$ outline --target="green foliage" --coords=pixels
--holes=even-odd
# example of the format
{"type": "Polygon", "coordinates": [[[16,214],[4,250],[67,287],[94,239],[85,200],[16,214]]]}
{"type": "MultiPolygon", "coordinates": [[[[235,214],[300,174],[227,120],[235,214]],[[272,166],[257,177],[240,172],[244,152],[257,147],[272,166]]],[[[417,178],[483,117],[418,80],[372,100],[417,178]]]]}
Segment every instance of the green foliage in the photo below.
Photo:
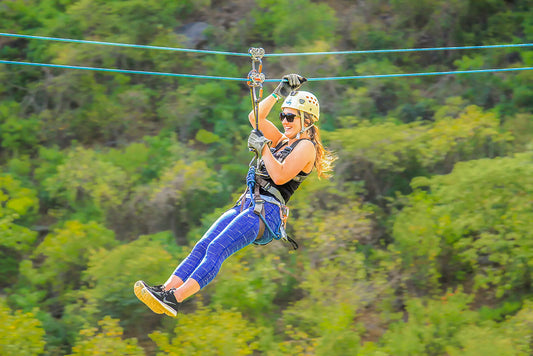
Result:
{"type": "Polygon", "coordinates": [[[27,152],[31,152],[39,141],[40,136],[39,134],[41,122],[39,120],[36,116],[24,117],[20,117],[20,105],[14,101],[0,102],[0,142],[2,147],[8,152],[14,155],[21,154],[27,152]]]}
{"type": "Polygon", "coordinates": [[[169,230],[173,232],[180,244],[188,244],[185,238],[189,229],[200,221],[201,216],[218,204],[217,195],[221,190],[221,186],[214,171],[206,165],[205,161],[197,160],[191,161],[180,159],[163,170],[160,178],[146,185],[138,186],[134,189],[132,196],[124,205],[113,211],[116,227],[126,232],[143,233],[152,233],[169,230]]]}
{"type": "Polygon", "coordinates": [[[39,203],[35,191],[23,187],[21,183],[9,175],[0,175],[0,246],[3,248],[8,248],[19,253],[25,253],[30,250],[38,235],[22,224],[24,216],[34,213],[38,210],[39,203]]]}
{"type": "Polygon", "coordinates": [[[143,236],[132,242],[118,246],[113,249],[100,249],[92,254],[88,262],[88,267],[83,273],[83,280],[86,286],[78,295],[78,304],[70,306],[67,312],[69,320],[74,323],[81,321],[85,318],[100,318],[106,315],[126,320],[128,325],[139,323],[153,315],[151,311],[138,301],[132,290],[136,280],[145,280],[154,284],[162,284],[173,270],[176,259],[185,257],[183,253],[172,246],[173,241],[168,233],[159,234],[143,236]],[[167,250],[174,252],[172,255],[167,250]],[[79,314],[85,317],[80,318],[79,314]]]}
{"type": "Polygon", "coordinates": [[[498,326],[491,323],[481,322],[478,315],[467,307],[470,298],[462,292],[450,292],[438,299],[429,300],[413,299],[407,304],[408,321],[394,324],[383,337],[382,350],[391,355],[411,355],[415,354],[438,355],[528,355],[531,350],[531,307],[530,302],[517,314],[498,326]]]}
{"type": "MultiPolygon", "coordinates": [[[[189,155],[187,148],[177,142],[177,138],[174,134],[164,131],[163,131],[157,136],[148,136],[144,137],[144,140],[148,149],[146,165],[142,170],[141,176],[142,176],[141,182],[145,183],[157,178],[159,178],[163,170],[165,169],[178,157],[189,155]]],[[[124,153],[125,157],[121,158],[119,164],[118,160],[112,162],[122,167],[127,171],[132,168],[126,168],[134,165],[134,162],[129,162],[129,157],[133,158],[141,149],[137,147],[131,155],[127,152],[132,150],[128,147],[124,153]]],[[[142,153],[142,157],[144,157],[144,153],[142,153]]]]}
{"type": "Polygon", "coordinates": [[[49,350],[64,350],[66,341],[71,333],[75,333],[77,329],[69,329],[63,320],[59,321],[65,307],[67,305],[75,300],[75,294],[82,284],[82,272],[87,268],[90,255],[100,248],[111,248],[115,245],[114,234],[102,226],[94,222],[83,224],[77,221],[68,221],[62,226],[57,228],[45,237],[41,243],[33,252],[33,260],[26,259],[21,262],[19,270],[18,283],[10,288],[11,292],[9,298],[14,304],[26,310],[31,310],[35,305],[39,305],[42,311],[39,316],[47,333],[48,346],[49,350]],[[53,317],[45,312],[51,313],[53,317]]]}
{"type": "Polygon", "coordinates": [[[258,4],[260,8],[252,12],[252,15],[255,20],[255,29],[262,39],[272,41],[277,46],[294,46],[300,43],[320,41],[324,41],[328,42],[334,40],[335,32],[336,20],[334,12],[327,4],[321,3],[314,3],[308,0],[287,1],[260,0],[258,4]],[[307,26],[305,31],[299,31],[302,25],[301,21],[295,21],[295,17],[313,25],[307,26]]]}
{"type": "Polygon", "coordinates": [[[44,337],[45,333],[38,319],[35,317],[36,309],[31,312],[24,313],[19,310],[14,312],[7,306],[4,298],[0,298],[0,329],[0,353],[5,356],[18,355],[37,355],[43,353],[45,345],[44,337]]]}
{"type": "Polygon", "coordinates": [[[330,352],[337,354],[357,354],[365,327],[362,323],[354,324],[354,319],[372,303],[383,297],[388,291],[381,288],[374,289],[371,285],[386,283],[386,277],[377,265],[373,266],[363,251],[363,245],[374,243],[371,233],[372,223],[368,218],[370,210],[357,203],[356,190],[347,186],[340,190],[331,183],[315,181],[302,188],[302,194],[295,197],[294,208],[297,219],[290,222],[299,243],[309,250],[304,256],[297,256],[296,266],[289,265],[284,269],[290,269],[297,281],[304,296],[283,310],[283,321],[288,340],[280,343],[279,348],[282,354],[293,353],[309,353],[324,354],[330,352]],[[327,204],[321,209],[316,209],[319,204],[327,204]],[[372,274],[372,282],[368,279],[372,274]]]}
{"type": "Polygon", "coordinates": [[[169,0],[159,0],[148,3],[143,1],[113,1],[104,6],[105,2],[98,0],[86,0],[73,3],[66,11],[70,16],[71,24],[82,31],[90,30],[96,36],[107,36],[112,33],[116,35],[115,41],[119,41],[120,36],[129,40],[123,42],[142,43],[147,43],[162,29],[175,26],[178,18],[185,18],[192,11],[209,5],[211,0],[193,1],[189,0],[176,2],[169,0]]]}
{"type": "Polygon", "coordinates": [[[87,204],[93,205],[99,210],[104,211],[111,206],[120,204],[126,196],[128,187],[130,182],[128,176],[125,171],[120,168],[98,158],[95,151],[78,147],[69,152],[63,164],[58,166],[56,174],[46,179],[44,183],[44,187],[52,199],[57,199],[64,208],[75,210],[82,207],[87,204]]]}
{"type": "Polygon", "coordinates": [[[264,253],[260,245],[245,249],[242,253],[236,254],[224,264],[223,270],[217,278],[216,288],[212,295],[212,304],[219,304],[225,308],[237,308],[245,314],[259,320],[268,319],[278,307],[275,300],[281,293],[283,288],[288,282],[289,275],[285,273],[285,263],[276,255],[264,253]]]}
{"type": "Polygon", "coordinates": [[[94,222],[83,224],[77,221],[67,221],[63,226],[55,229],[52,233],[48,234],[42,242],[33,253],[33,258],[43,260],[36,266],[32,266],[32,261],[24,260],[21,265],[21,279],[34,288],[32,292],[23,289],[23,292],[12,296],[18,305],[26,307],[34,302],[33,298],[41,298],[48,294],[53,295],[42,303],[47,306],[52,306],[58,303],[64,303],[71,299],[69,292],[78,289],[81,283],[81,272],[87,268],[90,255],[95,251],[101,248],[111,248],[116,245],[113,232],[94,222]],[[44,295],[38,291],[45,291],[44,295]]]}
{"type": "Polygon", "coordinates": [[[464,329],[460,335],[458,335],[458,340],[462,347],[446,346],[446,351],[448,355],[453,356],[466,355],[464,356],[487,355],[527,355],[527,353],[519,351],[513,344],[513,339],[510,337],[502,337],[500,330],[488,327],[470,327],[464,329]]]}
{"type": "Polygon", "coordinates": [[[406,309],[408,316],[408,322],[401,322],[391,325],[390,329],[382,336],[383,348],[389,355],[412,355],[416,354],[433,355],[442,355],[448,345],[458,345],[463,330],[468,330],[471,326],[476,324],[478,317],[476,313],[468,309],[469,297],[460,291],[448,293],[440,299],[427,300],[417,299],[412,299],[407,302],[406,309]]]}
{"type": "Polygon", "coordinates": [[[158,355],[180,355],[184,354],[191,355],[251,355],[258,347],[257,339],[261,333],[261,329],[244,319],[240,313],[234,310],[225,310],[219,307],[213,309],[200,305],[194,314],[182,315],[174,330],[175,336],[160,332],[155,332],[149,335],[154,340],[161,351],[158,355]]]}
{"type": "Polygon", "coordinates": [[[137,339],[123,339],[123,330],[119,325],[119,321],[106,316],[105,318],[98,322],[99,328],[89,328],[81,330],[78,340],[72,349],[70,356],[77,356],[101,354],[104,355],[109,354],[133,356],[141,356],[145,355],[144,351],[137,343],[137,339]]]}
{"type": "MultiPolygon", "coordinates": [[[[392,78],[388,79],[384,78],[384,80],[370,82],[364,86],[368,90],[367,94],[373,101],[378,114],[384,115],[398,105],[409,100],[410,94],[408,88],[408,83],[404,81],[399,81],[392,78]]],[[[356,65],[355,72],[361,75],[366,75],[395,73],[402,74],[402,70],[387,60],[379,61],[371,60],[356,65]]],[[[370,117],[364,117],[367,119],[370,117]]]]}
{"type": "MultiPolygon", "coordinates": [[[[242,112],[240,107],[235,105],[239,98],[238,86],[225,87],[213,82],[179,86],[177,90],[165,92],[157,109],[158,113],[164,122],[165,128],[178,132],[180,140],[184,141],[194,138],[199,130],[206,130],[216,135],[227,135],[238,128],[237,124],[245,119],[247,113],[242,112]]],[[[230,76],[240,76],[239,69],[225,58],[217,58],[203,62],[206,74],[230,76]]]]}
{"type": "Polygon", "coordinates": [[[440,118],[431,124],[414,123],[402,125],[391,122],[373,125],[366,121],[353,128],[342,129],[328,134],[333,146],[340,147],[339,161],[345,162],[338,173],[351,180],[356,177],[365,181],[367,189],[372,197],[381,197],[397,190],[408,192],[408,180],[401,180],[398,174],[411,178],[430,173],[439,173],[448,171],[456,162],[481,157],[492,156],[505,151],[506,145],[513,138],[507,133],[502,133],[499,128],[499,121],[494,114],[484,112],[475,106],[469,106],[460,112],[456,118],[446,116],[446,113],[455,111],[455,107],[447,109],[443,108],[435,114],[440,118]]]}
{"type": "Polygon", "coordinates": [[[145,143],[134,143],[122,149],[112,149],[102,155],[105,159],[109,161],[114,165],[124,170],[128,177],[134,182],[139,181],[142,177],[142,173],[148,164],[150,152],[145,143]]]}
{"type": "MultiPolygon", "coordinates": [[[[513,87],[513,96],[512,105],[518,109],[515,111],[521,111],[526,113],[532,111],[533,90],[530,85],[533,77],[533,73],[527,72],[519,75],[514,78],[508,80],[509,84],[508,85],[513,87]]],[[[530,62],[533,63],[533,55],[530,62]]]]}
{"type": "Polygon", "coordinates": [[[527,150],[531,148],[532,139],[529,133],[533,132],[533,115],[529,114],[519,114],[514,117],[509,119],[504,123],[504,127],[512,134],[514,138],[515,148],[516,152],[522,152],[527,150]]]}
{"type": "MultiPolygon", "coordinates": [[[[288,232],[301,246],[295,253],[281,242],[247,248],[228,259],[217,279],[200,293],[206,302],[186,302],[178,321],[152,313],[132,294],[132,286],[139,278],[156,285],[163,282],[212,222],[237,198],[242,189],[250,155],[244,143],[249,131],[250,92],[245,83],[143,75],[134,75],[0,64],[0,285],[10,305],[24,311],[12,311],[0,301],[0,354],[137,354],[392,355],[531,355],[532,349],[531,260],[532,146],[532,71],[315,82],[303,86],[320,98],[322,138],[339,156],[332,181],[318,180],[313,173],[292,198],[288,232]]],[[[528,0],[287,1],[192,1],[14,0],[0,3],[1,32],[170,47],[245,52],[250,46],[266,48],[266,53],[281,53],[529,43],[533,40],[533,11],[528,0]],[[208,24],[198,37],[189,35],[192,23],[208,24]]],[[[245,78],[250,69],[250,58],[12,38],[0,37],[0,58],[8,60],[245,78]]],[[[269,80],[295,71],[309,78],[496,68],[532,67],[533,53],[529,48],[504,48],[485,51],[433,51],[348,55],[267,57],[262,69],[269,80]]],[[[277,83],[265,84],[265,97],[277,83]]]]}
{"type": "Polygon", "coordinates": [[[426,288],[437,287],[438,279],[462,281],[472,276],[475,290],[484,290],[482,294],[499,298],[507,294],[527,288],[532,266],[532,258],[530,206],[533,188],[527,177],[532,175],[531,154],[526,153],[507,158],[488,159],[459,163],[451,174],[424,179],[420,178],[413,181],[413,186],[418,189],[409,199],[408,207],[398,214],[394,223],[393,234],[395,241],[392,251],[402,251],[403,268],[408,272],[410,281],[426,288]]]}
{"type": "Polygon", "coordinates": [[[514,315],[510,317],[502,324],[501,329],[506,335],[512,338],[514,345],[516,345],[516,349],[525,355],[531,353],[533,350],[533,343],[532,345],[533,337],[533,304],[530,300],[526,300],[521,310],[514,315]]]}

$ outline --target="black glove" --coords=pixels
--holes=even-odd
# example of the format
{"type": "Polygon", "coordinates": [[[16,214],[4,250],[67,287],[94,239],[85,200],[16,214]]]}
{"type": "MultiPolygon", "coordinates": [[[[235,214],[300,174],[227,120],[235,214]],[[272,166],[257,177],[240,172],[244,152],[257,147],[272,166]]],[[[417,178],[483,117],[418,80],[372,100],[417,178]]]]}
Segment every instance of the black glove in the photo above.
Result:
{"type": "Polygon", "coordinates": [[[280,83],[273,92],[282,99],[286,97],[293,91],[298,90],[301,86],[307,79],[297,74],[289,74],[282,77],[282,79],[280,83]]]}
{"type": "Polygon", "coordinates": [[[255,153],[260,156],[265,145],[266,145],[270,146],[272,142],[268,139],[259,131],[255,129],[253,129],[250,134],[248,140],[248,148],[255,153]]]}

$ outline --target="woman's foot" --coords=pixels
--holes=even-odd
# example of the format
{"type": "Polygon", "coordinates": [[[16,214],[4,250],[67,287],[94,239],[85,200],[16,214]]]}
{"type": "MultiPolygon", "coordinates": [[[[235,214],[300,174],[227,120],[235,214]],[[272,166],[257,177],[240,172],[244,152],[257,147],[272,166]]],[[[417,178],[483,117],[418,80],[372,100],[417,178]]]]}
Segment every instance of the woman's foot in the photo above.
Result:
{"type": "Polygon", "coordinates": [[[161,292],[165,289],[163,285],[150,286],[145,282],[139,279],[134,285],[134,292],[137,298],[149,307],[154,313],[161,314],[165,313],[165,309],[162,307],[160,305],[151,303],[150,300],[143,291],[144,288],[153,292],[161,292]],[[153,304],[153,308],[152,305],[153,304]]]}
{"type": "Polygon", "coordinates": [[[161,314],[160,310],[167,315],[172,317],[176,317],[181,303],[179,303],[176,299],[174,294],[175,288],[167,291],[156,291],[152,288],[143,288],[141,292],[142,297],[142,301],[148,306],[156,313],[161,314]]]}

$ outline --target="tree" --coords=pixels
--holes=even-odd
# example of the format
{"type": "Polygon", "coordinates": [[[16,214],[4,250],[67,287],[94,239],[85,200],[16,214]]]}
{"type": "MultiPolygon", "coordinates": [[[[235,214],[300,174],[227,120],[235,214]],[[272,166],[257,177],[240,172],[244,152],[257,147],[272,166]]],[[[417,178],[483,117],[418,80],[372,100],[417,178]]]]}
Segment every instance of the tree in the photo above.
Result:
{"type": "Polygon", "coordinates": [[[532,153],[522,153],[511,157],[477,160],[458,163],[449,175],[413,179],[412,185],[416,192],[407,197],[407,205],[395,218],[392,232],[394,241],[391,247],[392,252],[401,254],[403,270],[406,282],[416,290],[435,291],[442,282],[444,286],[472,280],[474,289],[484,294],[486,299],[509,296],[529,288],[533,264],[532,224],[530,206],[533,193],[533,184],[529,178],[533,173],[532,153]]]}
{"type": "Polygon", "coordinates": [[[21,182],[10,175],[0,175],[0,247],[11,249],[20,253],[25,253],[29,251],[33,245],[37,236],[36,232],[32,231],[28,228],[20,224],[25,216],[37,212],[39,204],[35,191],[22,186],[21,182]]]}
{"type": "Polygon", "coordinates": [[[449,107],[444,107],[435,113],[436,119],[434,123],[424,124],[417,122],[406,124],[387,122],[380,124],[372,124],[365,120],[355,127],[338,130],[328,134],[328,138],[339,152],[339,163],[336,173],[346,180],[354,181],[364,180],[369,197],[373,201],[392,195],[396,191],[408,193],[410,180],[417,176],[425,176],[436,173],[448,173],[456,162],[485,157],[492,157],[506,152],[507,144],[513,139],[508,133],[500,132],[498,117],[492,113],[486,112],[475,106],[469,106],[461,110],[451,101],[449,107]],[[456,113],[457,117],[447,115],[456,113]]]}
{"type": "Polygon", "coordinates": [[[16,292],[11,296],[20,306],[29,307],[32,303],[39,302],[44,306],[52,308],[53,314],[60,316],[65,305],[72,300],[71,292],[78,289],[81,285],[81,279],[82,273],[87,267],[91,254],[100,249],[110,248],[116,245],[113,232],[94,222],[83,224],[77,221],[68,221],[62,226],[55,229],[52,233],[48,234],[32,254],[35,264],[30,260],[26,260],[21,263],[19,280],[24,282],[16,292]]]}
{"type": "Polygon", "coordinates": [[[123,320],[123,324],[129,328],[144,330],[154,324],[154,317],[159,318],[137,299],[133,292],[133,285],[138,280],[144,280],[152,284],[160,284],[164,283],[177,264],[180,258],[185,257],[183,251],[175,245],[172,235],[168,231],[157,234],[140,236],[137,240],[109,249],[100,248],[90,255],[87,268],[83,273],[83,287],[75,293],[76,301],[67,306],[66,315],[67,320],[74,328],[85,320],[98,320],[106,315],[123,320]]]}
{"type": "Polygon", "coordinates": [[[119,320],[106,317],[97,323],[100,328],[86,328],[80,331],[78,339],[72,349],[72,353],[68,356],[110,355],[144,356],[145,352],[137,343],[136,338],[123,339],[123,330],[119,325],[119,320]]]}
{"type": "Polygon", "coordinates": [[[46,343],[44,340],[45,333],[40,322],[35,316],[37,309],[35,309],[31,312],[24,313],[19,310],[13,313],[6,303],[5,298],[0,298],[0,329],[0,353],[5,356],[26,355],[37,355],[43,353],[46,343]]]}
{"type": "Polygon", "coordinates": [[[257,339],[261,332],[260,328],[244,319],[239,311],[231,310],[225,310],[219,307],[213,309],[200,304],[195,313],[181,316],[179,321],[174,330],[175,337],[158,331],[149,335],[155,341],[160,350],[162,355],[195,355],[199,356],[220,355],[251,355],[258,347],[257,339]]]}

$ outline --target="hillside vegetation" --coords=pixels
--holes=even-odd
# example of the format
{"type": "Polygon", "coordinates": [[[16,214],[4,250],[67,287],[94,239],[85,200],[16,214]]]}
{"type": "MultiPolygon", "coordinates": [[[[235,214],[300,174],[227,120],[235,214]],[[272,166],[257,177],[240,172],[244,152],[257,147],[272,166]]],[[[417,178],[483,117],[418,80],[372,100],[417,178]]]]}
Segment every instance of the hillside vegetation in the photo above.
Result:
{"type": "MultiPolygon", "coordinates": [[[[332,179],[309,178],[291,200],[288,233],[302,246],[295,253],[283,242],[245,248],[226,261],[216,279],[196,296],[186,301],[178,320],[154,314],[133,295],[133,283],[141,278],[153,284],[162,284],[207,228],[242,193],[251,156],[245,144],[250,128],[247,117],[252,107],[246,82],[0,64],[0,355],[374,355],[378,356],[427,355],[532,355],[533,347],[533,70],[525,71],[307,82],[303,89],[314,92],[321,102],[321,126],[324,143],[338,155],[332,179]]],[[[400,0],[351,1],[269,0],[243,1],[215,0],[66,0],[56,1],[15,0],[0,2],[0,32],[157,46],[205,49],[246,53],[249,47],[263,47],[267,53],[312,52],[533,43],[533,7],[530,0],[400,0]],[[192,25],[204,31],[191,36],[192,25]]],[[[262,65],[268,80],[295,72],[310,78],[500,68],[533,67],[533,47],[315,56],[266,57],[262,65]]],[[[245,78],[251,68],[250,58],[26,39],[0,36],[0,60],[245,78]]],[[[265,96],[276,84],[265,83],[265,96]]]]}

